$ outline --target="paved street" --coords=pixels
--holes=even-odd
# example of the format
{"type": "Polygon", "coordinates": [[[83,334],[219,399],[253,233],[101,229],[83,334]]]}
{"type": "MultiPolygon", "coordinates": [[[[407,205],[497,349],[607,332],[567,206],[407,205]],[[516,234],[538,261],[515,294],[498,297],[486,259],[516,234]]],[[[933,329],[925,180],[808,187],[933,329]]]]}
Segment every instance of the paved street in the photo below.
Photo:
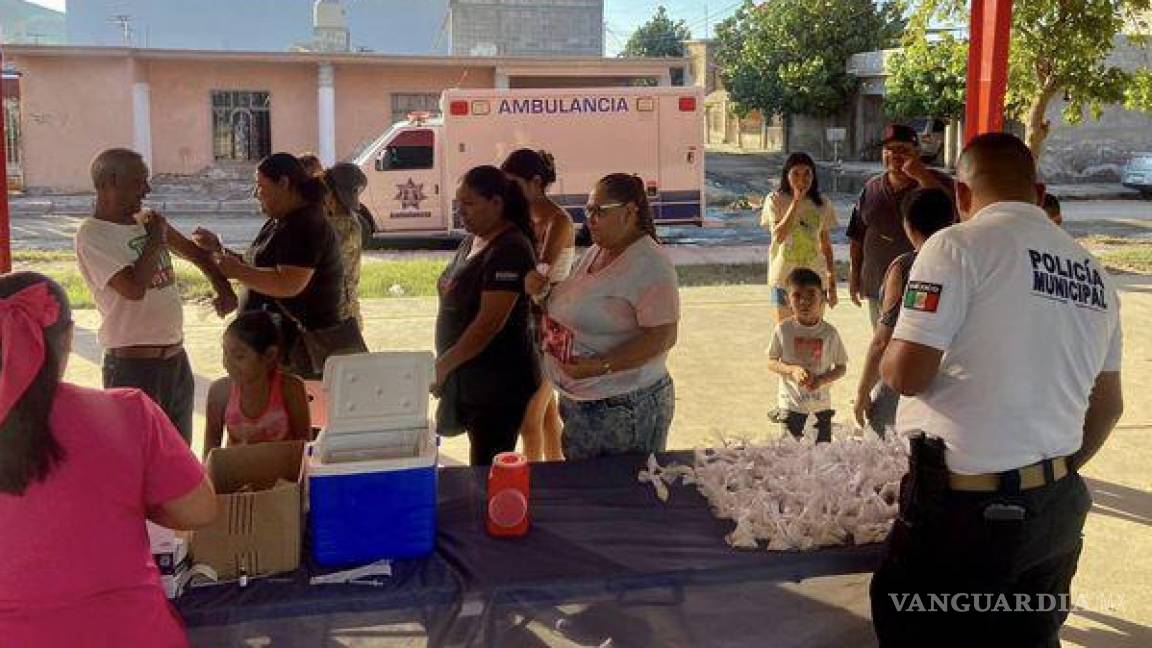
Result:
{"type": "MultiPolygon", "coordinates": [[[[1078,235],[1093,233],[1125,237],[1152,239],[1152,201],[1128,200],[1102,200],[1098,201],[1065,201],[1064,212],[1069,229],[1078,235]]],[[[769,241],[768,235],[758,227],[758,215],[752,212],[725,213],[719,210],[711,210],[705,228],[683,227],[665,229],[662,234],[668,243],[709,246],[766,245],[769,241]]],[[[16,212],[12,220],[12,237],[14,249],[62,250],[71,248],[74,234],[82,218],[75,214],[33,214],[16,212]]],[[[199,225],[217,232],[229,246],[243,247],[253,238],[264,220],[257,212],[237,213],[166,213],[173,225],[187,233],[199,225]]],[[[845,225],[850,213],[851,196],[837,195],[833,199],[841,225],[845,225]]],[[[410,249],[420,243],[408,241],[401,244],[388,244],[389,249],[410,249]]],[[[842,228],[833,235],[836,242],[844,243],[842,228]]]]}

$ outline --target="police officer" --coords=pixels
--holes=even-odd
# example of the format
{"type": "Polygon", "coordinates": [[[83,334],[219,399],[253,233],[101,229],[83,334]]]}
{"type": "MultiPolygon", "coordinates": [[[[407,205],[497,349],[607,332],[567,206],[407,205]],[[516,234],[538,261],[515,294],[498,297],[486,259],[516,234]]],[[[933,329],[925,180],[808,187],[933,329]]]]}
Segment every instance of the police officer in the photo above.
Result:
{"type": "Polygon", "coordinates": [[[950,645],[1059,646],[1058,632],[1070,609],[1069,590],[1081,548],[1080,536],[1091,501],[1078,471],[1099,450],[1124,409],[1120,389],[1121,339],[1117,292],[1105,271],[1088,252],[1050,221],[1040,206],[1045,187],[1037,182],[1034,159],[1025,145],[1013,135],[994,133],[976,137],[965,149],[958,164],[957,201],[965,222],[935,234],[924,246],[912,269],[900,318],[881,365],[884,381],[902,394],[897,429],[925,433],[913,440],[910,470],[901,488],[900,515],[889,538],[885,558],[871,584],[873,622],[881,646],[950,645]]]}

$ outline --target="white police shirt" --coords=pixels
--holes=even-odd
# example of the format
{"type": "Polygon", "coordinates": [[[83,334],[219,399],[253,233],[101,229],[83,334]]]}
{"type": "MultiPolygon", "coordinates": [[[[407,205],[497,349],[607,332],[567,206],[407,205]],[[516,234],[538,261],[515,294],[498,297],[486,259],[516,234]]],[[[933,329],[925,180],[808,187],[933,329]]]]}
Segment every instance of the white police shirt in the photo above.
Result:
{"type": "Polygon", "coordinates": [[[984,208],[970,220],[938,232],[922,247],[913,267],[893,337],[944,351],[938,374],[927,389],[915,397],[901,398],[896,425],[900,431],[921,430],[946,440],[946,463],[954,473],[975,474],[999,472],[1074,453],[1080,448],[1089,395],[1099,373],[1119,370],[1122,348],[1117,291],[1100,263],[1033,204],[1003,201],[984,208]]]}

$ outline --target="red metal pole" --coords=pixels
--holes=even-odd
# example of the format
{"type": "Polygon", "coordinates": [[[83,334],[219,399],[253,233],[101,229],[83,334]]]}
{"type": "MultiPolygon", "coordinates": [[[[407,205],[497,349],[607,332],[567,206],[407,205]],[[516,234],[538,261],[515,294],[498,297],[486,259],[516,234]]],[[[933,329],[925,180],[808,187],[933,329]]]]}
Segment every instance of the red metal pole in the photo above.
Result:
{"type": "Polygon", "coordinates": [[[1012,15],[1012,0],[972,0],[967,78],[965,142],[982,133],[1002,130],[1004,123],[1004,103],[1008,73],[1008,60],[1012,15]]]}
{"type": "MultiPolygon", "coordinates": [[[[3,83],[0,79],[0,178],[3,182],[3,191],[0,197],[0,273],[6,273],[12,271],[10,215],[8,195],[7,162],[6,109],[4,103],[3,83]]],[[[2,47],[0,47],[0,71],[3,71],[3,56],[2,47]]]]}

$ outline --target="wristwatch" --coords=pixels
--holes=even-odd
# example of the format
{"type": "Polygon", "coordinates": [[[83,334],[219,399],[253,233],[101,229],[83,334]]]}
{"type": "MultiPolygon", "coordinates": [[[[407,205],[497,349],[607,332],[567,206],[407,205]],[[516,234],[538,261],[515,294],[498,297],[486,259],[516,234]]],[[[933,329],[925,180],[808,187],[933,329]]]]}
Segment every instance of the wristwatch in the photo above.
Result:
{"type": "Polygon", "coordinates": [[[608,375],[612,373],[612,367],[610,362],[606,359],[601,359],[601,367],[602,371],[601,375],[608,375]]]}

